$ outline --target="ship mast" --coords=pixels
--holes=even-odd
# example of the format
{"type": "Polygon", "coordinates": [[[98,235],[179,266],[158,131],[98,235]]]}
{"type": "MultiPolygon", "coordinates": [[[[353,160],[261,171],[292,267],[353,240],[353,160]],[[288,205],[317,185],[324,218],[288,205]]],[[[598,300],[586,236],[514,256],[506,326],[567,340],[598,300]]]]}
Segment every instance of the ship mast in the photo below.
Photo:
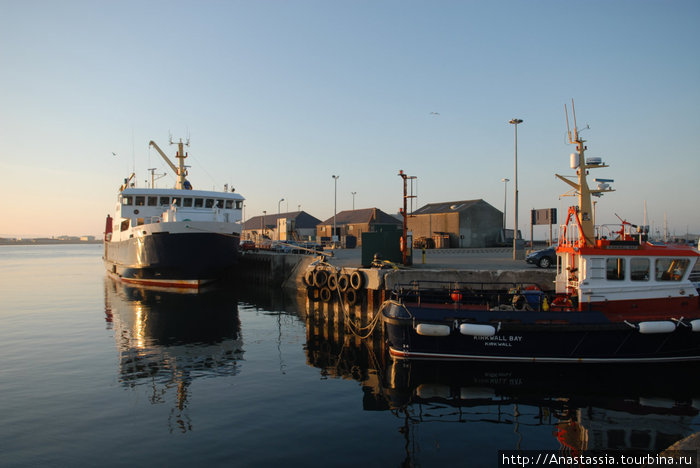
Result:
{"type": "MultiPolygon", "coordinates": [[[[175,187],[177,189],[190,189],[191,187],[190,183],[186,180],[187,172],[186,168],[184,164],[184,159],[188,156],[184,149],[185,145],[189,146],[189,141],[184,144],[181,138],[178,144],[178,151],[175,156],[178,160],[178,166],[175,165],[165,154],[154,141],[150,140],[149,145],[154,147],[161,156],[175,173],[178,178],[175,187]]],[[[171,138],[170,145],[174,144],[171,138]]]]}
{"type": "Polygon", "coordinates": [[[568,111],[565,106],[567,128],[569,143],[576,145],[576,153],[571,154],[571,168],[577,170],[578,184],[563,176],[555,173],[556,177],[560,179],[572,187],[578,194],[578,207],[571,207],[576,209],[576,216],[580,231],[581,242],[585,245],[594,245],[595,237],[595,229],[593,215],[593,208],[591,198],[592,195],[599,196],[605,192],[614,191],[605,184],[600,184],[598,189],[594,190],[590,190],[586,177],[589,169],[594,168],[610,167],[602,163],[598,158],[595,162],[587,163],[585,156],[586,147],[578,129],[576,123],[574,104],[572,99],[572,113],[574,121],[573,137],[569,128],[568,111]]]}

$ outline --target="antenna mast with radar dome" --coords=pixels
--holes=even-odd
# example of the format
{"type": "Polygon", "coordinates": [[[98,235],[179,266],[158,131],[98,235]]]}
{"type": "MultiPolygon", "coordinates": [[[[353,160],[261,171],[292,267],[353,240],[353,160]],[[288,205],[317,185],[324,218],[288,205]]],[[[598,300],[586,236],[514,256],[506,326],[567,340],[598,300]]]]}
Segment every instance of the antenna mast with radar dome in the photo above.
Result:
{"type": "Polygon", "coordinates": [[[585,244],[594,246],[595,231],[591,196],[600,197],[603,193],[614,191],[609,184],[615,181],[611,179],[594,179],[598,184],[596,189],[591,190],[588,185],[586,177],[589,169],[610,167],[604,163],[600,157],[590,157],[586,159],[584,154],[587,149],[585,142],[580,136],[581,131],[577,126],[574,103],[572,98],[572,114],[574,123],[573,136],[569,126],[568,111],[565,103],[566,122],[569,144],[576,144],[576,153],[572,153],[570,157],[570,167],[577,172],[578,184],[565,176],[555,174],[557,177],[572,187],[578,196],[578,207],[570,207],[568,219],[575,215],[585,244]]]}

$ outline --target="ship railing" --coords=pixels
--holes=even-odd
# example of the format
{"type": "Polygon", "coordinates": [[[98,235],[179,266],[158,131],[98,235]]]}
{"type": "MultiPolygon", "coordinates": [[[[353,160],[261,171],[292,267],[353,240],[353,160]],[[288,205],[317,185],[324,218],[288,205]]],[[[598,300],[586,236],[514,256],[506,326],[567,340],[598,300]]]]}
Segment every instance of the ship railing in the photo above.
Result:
{"type": "Polygon", "coordinates": [[[538,284],[523,282],[462,282],[422,281],[396,284],[392,291],[393,298],[405,302],[421,305],[441,305],[450,304],[457,309],[481,308],[486,309],[498,308],[502,306],[515,306],[519,308],[528,306],[534,310],[542,310],[546,295],[538,284]]]}

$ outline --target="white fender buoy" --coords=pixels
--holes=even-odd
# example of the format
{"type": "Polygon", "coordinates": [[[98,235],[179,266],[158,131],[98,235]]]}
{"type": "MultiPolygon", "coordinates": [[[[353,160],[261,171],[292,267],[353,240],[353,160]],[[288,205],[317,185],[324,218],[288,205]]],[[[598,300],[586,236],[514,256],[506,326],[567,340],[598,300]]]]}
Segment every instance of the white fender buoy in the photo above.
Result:
{"type": "Polygon", "coordinates": [[[415,328],[416,332],[420,335],[425,336],[450,336],[450,326],[446,325],[437,324],[433,324],[419,323],[415,328]]]}
{"type": "Polygon", "coordinates": [[[647,321],[638,323],[639,332],[643,334],[668,333],[675,331],[676,327],[676,323],[669,321],[647,321]]]}
{"type": "Polygon", "coordinates": [[[700,319],[695,319],[691,321],[690,322],[691,328],[693,332],[700,332],[700,319]]]}
{"type": "Polygon", "coordinates": [[[451,392],[449,386],[440,384],[432,383],[425,383],[419,385],[416,389],[416,395],[422,398],[428,399],[433,398],[441,398],[446,399],[451,397],[451,392]]]}
{"type": "Polygon", "coordinates": [[[471,336],[494,336],[496,332],[495,326],[488,325],[468,323],[462,323],[459,328],[461,334],[471,336]]]}

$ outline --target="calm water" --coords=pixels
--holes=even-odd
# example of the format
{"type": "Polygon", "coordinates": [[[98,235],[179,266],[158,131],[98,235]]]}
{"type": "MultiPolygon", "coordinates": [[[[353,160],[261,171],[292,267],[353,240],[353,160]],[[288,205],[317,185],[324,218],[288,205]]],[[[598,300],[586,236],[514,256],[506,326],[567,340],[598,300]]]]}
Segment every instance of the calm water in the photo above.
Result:
{"type": "Polygon", "coordinates": [[[392,364],[377,342],[364,343],[346,334],[329,309],[306,310],[305,300],[284,298],[276,292],[246,288],[189,296],[126,288],[104,278],[100,246],[0,246],[0,408],[2,412],[0,447],[3,466],[151,465],[294,466],[444,466],[449,463],[472,466],[497,466],[497,450],[546,449],[567,453],[585,446],[590,449],[662,448],[699,430],[700,389],[697,366],[650,368],[605,368],[522,366],[453,366],[392,364]]]}

